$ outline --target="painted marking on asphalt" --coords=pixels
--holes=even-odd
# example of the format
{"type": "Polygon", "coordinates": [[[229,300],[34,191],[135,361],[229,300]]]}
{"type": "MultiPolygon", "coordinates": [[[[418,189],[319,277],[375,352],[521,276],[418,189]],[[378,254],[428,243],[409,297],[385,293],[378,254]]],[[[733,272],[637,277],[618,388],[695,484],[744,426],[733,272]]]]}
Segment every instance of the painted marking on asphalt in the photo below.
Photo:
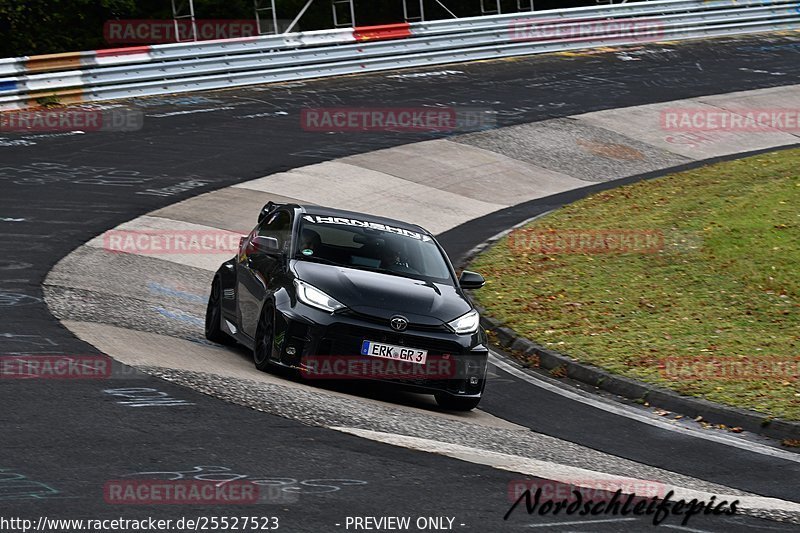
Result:
{"type": "Polygon", "coordinates": [[[584,521],[575,521],[554,523],[540,524],[531,524],[527,526],[531,528],[550,527],[554,527],[576,525],[584,525],[606,523],[612,523],[634,521],[639,520],[635,518],[621,518],[619,519],[611,519],[584,521]]]}
{"type": "Polygon", "coordinates": [[[157,306],[153,306],[152,308],[164,317],[188,323],[193,325],[202,326],[206,325],[204,319],[192,315],[179,310],[172,310],[157,306]]]}
{"type": "Polygon", "coordinates": [[[490,363],[509,374],[538,387],[580,403],[659,428],[707,440],[759,454],[783,459],[794,462],[800,463],[800,455],[761,444],[747,441],[737,438],[713,433],[709,433],[679,425],[674,425],[661,419],[653,419],[629,407],[610,400],[591,397],[586,393],[566,389],[533,376],[513,366],[499,358],[497,354],[493,353],[490,356],[490,363]]]}
{"type": "MultiPolygon", "coordinates": [[[[584,488],[595,489],[600,482],[605,487],[617,487],[624,494],[632,493],[630,487],[643,485],[652,481],[620,476],[542,460],[507,454],[428,439],[349,427],[329,427],[331,429],[378,442],[444,456],[501,470],[518,473],[584,488]]],[[[674,485],[664,482],[664,493],[673,492],[672,500],[687,500],[710,501],[712,497],[720,500],[739,501],[738,508],[744,511],[771,511],[791,513],[800,516],[800,503],[774,498],[747,494],[719,494],[674,485]]],[[[736,492],[734,488],[724,487],[726,491],[736,492]]]]}
{"type": "Polygon", "coordinates": [[[10,468],[0,468],[0,500],[39,499],[43,499],[56,496],[61,492],[56,489],[43,483],[32,480],[10,468]]]}
{"type": "Polygon", "coordinates": [[[79,185],[124,186],[144,185],[160,176],[144,176],[140,172],[120,169],[113,167],[73,166],[65,164],[39,161],[17,166],[7,166],[0,168],[0,180],[8,180],[18,185],[44,185],[59,182],[64,182],[79,185]]]}
{"type": "Polygon", "coordinates": [[[240,119],[263,118],[267,117],[272,118],[270,117],[286,116],[290,113],[283,111],[276,111],[274,112],[267,112],[247,115],[239,116],[235,116],[234,118],[240,119]]]}
{"type": "Polygon", "coordinates": [[[443,71],[426,72],[407,74],[388,75],[387,78],[396,79],[412,79],[416,78],[437,77],[460,74],[464,74],[464,71],[452,70],[441,70],[443,71]]]}
{"type": "Polygon", "coordinates": [[[27,146],[33,146],[37,144],[31,141],[19,139],[8,139],[0,137],[0,147],[4,147],[27,146]]]}
{"type": "Polygon", "coordinates": [[[134,98],[133,103],[138,107],[173,106],[206,105],[211,104],[223,104],[223,100],[201,96],[183,96],[181,97],[154,97],[134,98]]]}
{"type": "Polygon", "coordinates": [[[206,179],[201,179],[197,178],[184,181],[176,184],[161,188],[153,188],[138,192],[135,194],[148,195],[152,195],[156,196],[167,197],[182,193],[211,184],[213,181],[206,179]]]}
{"type": "Polygon", "coordinates": [[[64,137],[74,136],[79,135],[84,135],[86,132],[79,130],[73,130],[73,131],[58,133],[35,134],[27,135],[23,136],[22,139],[30,140],[35,139],[57,138],[64,137]]]}
{"type": "Polygon", "coordinates": [[[123,399],[115,403],[135,408],[142,407],[163,407],[186,406],[192,406],[196,404],[184,400],[171,397],[166,393],[150,388],[124,388],[120,389],[103,389],[104,393],[123,399]]]}
{"type": "Polygon", "coordinates": [[[41,302],[41,299],[20,293],[12,292],[0,292],[0,307],[8,307],[20,305],[32,305],[41,302]]]}
{"type": "Polygon", "coordinates": [[[14,339],[8,342],[16,342],[35,345],[33,346],[57,346],[57,343],[46,337],[42,337],[38,335],[25,335],[3,332],[5,333],[0,333],[0,342],[7,342],[1,339],[14,339]]]}
{"type": "MultiPolygon", "coordinates": [[[[327,478],[299,479],[258,474],[254,475],[237,473],[229,467],[216,465],[198,465],[189,470],[182,469],[161,471],[146,471],[127,474],[122,477],[145,476],[149,479],[160,479],[172,481],[183,480],[193,480],[215,482],[215,486],[223,486],[227,483],[243,481],[247,481],[255,485],[273,488],[277,491],[289,494],[300,495],[311,495],[338,492],[347,487],[367,486],[369,481],[344,478],[327,478]]],[[[282,503],[292,503],[296,500],[284,502],[282,503]]]]}
{"type": "MultiPolygon", "coordinates": [[[[148,282],[147,285],[148,290],[153,293],[162,295],[171,296],[195,303],[206,303],[208,298],[207,296],[197,294],[181,290],[176,288],[163,285],[156,282],[148,282]]],[[[161,308],[158,308],[159,313],[163,314],[161,308]]]]}
{"type": "Polygon", "coordinates": [[[206,113],[227,110],[231,110],[235,107],[226,106],[226,107],[213,108],[207,109],[201,109],[181,111],[170,112],[157,114],[149,114],[145,116],[152,118],[163,118],[181,115],[185,115],[201,113],[206,113]]]}
{"type": "Polygon", "coordinates": [[[762,74],[766,74],[774,76],[782,76],[786,75],[786,73],[780,72],[773,72],[757,69],[743,68],[738,69],[741,71],[762,74]]]}
{"type": "Polygon", "coordinates": [[[706,530],[703,530],[691,528],[683,526],[669,525],[663,525],[662,527],[681,531],[685,531],[695,533],[713,533],[706,530]]]}

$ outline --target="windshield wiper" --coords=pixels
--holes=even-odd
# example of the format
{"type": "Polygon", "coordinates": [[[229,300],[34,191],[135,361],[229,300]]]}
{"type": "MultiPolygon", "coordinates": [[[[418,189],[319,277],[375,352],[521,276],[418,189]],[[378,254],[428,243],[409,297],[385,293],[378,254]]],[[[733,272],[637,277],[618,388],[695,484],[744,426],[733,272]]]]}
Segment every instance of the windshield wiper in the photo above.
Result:
{"type": "Polygon", "coordinates": [[[430,280],[424,279],[426,280],[417,280],[420,281],[425,285],[433,289],[437,294],[437,295],[441,296],[441,292],[437,285],[430,281],[430,280]]]}

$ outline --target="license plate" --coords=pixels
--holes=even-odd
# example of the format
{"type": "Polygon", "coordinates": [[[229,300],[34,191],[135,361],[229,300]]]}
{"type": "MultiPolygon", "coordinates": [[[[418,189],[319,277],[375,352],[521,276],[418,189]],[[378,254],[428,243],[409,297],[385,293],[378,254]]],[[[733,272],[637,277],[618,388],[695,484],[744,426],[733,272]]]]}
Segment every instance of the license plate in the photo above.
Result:
{"type": "Polygon", "coordinates": [[[370,356],[400,361],[409,362],[416,364],[425,364],[428,354],[427,350],[423,350],[407,347],[384,344],[365,340],[362,344],[361,355],[370,356]]]}

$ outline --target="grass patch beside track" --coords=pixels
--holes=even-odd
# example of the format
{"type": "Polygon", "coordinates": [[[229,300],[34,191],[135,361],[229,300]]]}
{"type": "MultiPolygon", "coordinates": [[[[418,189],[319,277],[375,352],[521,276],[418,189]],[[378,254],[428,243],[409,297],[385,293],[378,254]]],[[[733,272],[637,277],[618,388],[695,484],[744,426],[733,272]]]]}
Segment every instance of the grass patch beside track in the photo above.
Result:
{"type": "Polygon", "coordinates": [[[797,375],[800,348],[800,150],[789,150],[718,164],[604,192],[563,208],[506,237],[477,259],[471,267],[487,276],[487,285],[476,293],[478,301],[493,315],[520,334],[550,348],[615,373],[723,404],[760,411],[769,416],[800,421],[800,382],[797,375]],[[654,249],[628,239],[629,251],[603,250],[600,246],[614,247],[623,229],[645,231],[664,238],[654,249]]]}

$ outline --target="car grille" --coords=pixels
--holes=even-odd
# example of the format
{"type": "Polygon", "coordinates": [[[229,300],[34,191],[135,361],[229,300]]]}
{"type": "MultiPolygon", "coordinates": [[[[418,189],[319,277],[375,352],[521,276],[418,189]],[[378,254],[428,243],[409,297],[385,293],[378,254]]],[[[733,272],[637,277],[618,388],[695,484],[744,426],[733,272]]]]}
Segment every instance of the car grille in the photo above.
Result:
{"type": "MultiPolygon", "coordinates": [[[[457,343],[444,340],[410,334],[408,332],[398,333],[364,327],[345,324],[339,324],[329,327],[317,347],[317,355],[328,356],[360,356],[361,347],[364,340],[428,350],[429,359],[448,354],[462,354],[463,348],[457,343]]],[[[468,374],[466,365],[472,364],[456,356],[453,361],[458,365],[454,374],[454,379],[443,379],[420,376],[421,377],[385,378],[386,381],[450,391],[455,393],[459,392],[474,393],[479,392],[480,386],[467,386],[464,377],[468,374]]],[[[473,375],[477,374],[483,377],[483,363],[477,371],[473,368],[473,375]]]]}
{"type": "Polygon", "coordinates": [[[462,349],[458,343],[424,336],[415,335],[411,333],[398,333],[351,325],[334,325],[329,328],[324,340],[330,340],[331,355],[354,355],[360,353],[362,342],[366,340],[401,346],[405,346],[427,350],[431,355],[458,354],[462,349]]]}

